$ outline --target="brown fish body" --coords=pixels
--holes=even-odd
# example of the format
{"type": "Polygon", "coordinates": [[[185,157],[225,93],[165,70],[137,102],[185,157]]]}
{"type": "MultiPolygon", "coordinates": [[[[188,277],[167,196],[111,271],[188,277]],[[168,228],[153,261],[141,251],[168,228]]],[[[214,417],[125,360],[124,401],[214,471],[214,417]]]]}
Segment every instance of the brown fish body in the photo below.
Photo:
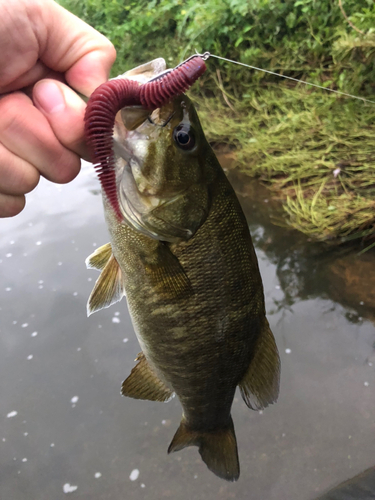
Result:
{"type": "Polygon", "coordinates": [[[263,290],[256,258],[244,216],[237,200],[224,174],[219,172],[221,179],[213,189],[213,203],[208,217],[203,225],[189,241],[177,244],[163,243],[149,238],[124,225],[110,230],[113,252],[123,274],[129,309],[146,358],[178,396],[184,408],[185,419],[194,430],[210,430],[219,426],[228,425],[234,392],[249,367],[255,343],[265,319],[263,290]],[[164,255],[167,251],[177,259],[189,281],[172,283],[167,279],[162,282],[156,268],[165,266],[164,255]]]}
{"type": "Polygon", "coordinates": [[[236,440],[230,412],[236,388],[239,384],[245,402],[254,409],[262,408],[278,399],[279,360],[276,346],[265,315],[263,289],[257,261],[246,220],[235,194],[205,138],[192,104],[184,95],[167,108],[159,110],[158,121],[140,127],[142,138],[137,140],[137,131],[129,134],[118,124],[117,136],[126,143],[127,155],[119,154],[117,179],[120,204],[124,209],[124,220],[119,221],[108,202],[104,199],[106,217],[112,244],[93,254],[88,264],[103,271],[89,300],[90,312],[104,307],[126,295],[134,327],[142,349],[138,363],[123,385],[123,394],[135,398],[167,401],[175,392],[184,408],[182,421],[168,451],[176,451],[190,445],[198,446],[203,459],[214,473],[228,480],[237,480],[239,472],[236,440]],[[186,140],[186,130],[195,140],[190,150],[177,142],[186,140]]]}

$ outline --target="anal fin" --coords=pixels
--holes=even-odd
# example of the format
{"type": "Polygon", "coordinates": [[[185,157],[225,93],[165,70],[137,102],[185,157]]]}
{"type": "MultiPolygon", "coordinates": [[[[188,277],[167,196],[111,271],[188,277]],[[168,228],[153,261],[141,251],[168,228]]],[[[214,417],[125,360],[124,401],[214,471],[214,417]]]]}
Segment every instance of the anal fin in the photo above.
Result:
{"type": "Polygon", "coordinates": [[[87,312],[88,316],[101,309],[106,308],[122,299],[125,294],[123,283],[123,279],[121,270],[115,257],[111,254],[94,287],[89,298],[87,306],[87,312]]]}
{"type": "Polygon", "coordinates": [[[137,358],[138,363],[132,370],[127,379],[123,382],[121,391],[122,395],[137,399],[166,402],[170,400],[173,395],[173,393],[159,378],[152,370],[143,353],[140,353],[137,358]]]}
{"type": "Polygon", "coordinates": [[[275,340],[266,318],[264,318],[264,323],[262,327],[262,331],[256,345],[254,354],[248,369],[239,386],[242,397],[249,408],[256,410],[260,410],[277,401],[279,390],[280,368],[280,360],[275,340]]]}

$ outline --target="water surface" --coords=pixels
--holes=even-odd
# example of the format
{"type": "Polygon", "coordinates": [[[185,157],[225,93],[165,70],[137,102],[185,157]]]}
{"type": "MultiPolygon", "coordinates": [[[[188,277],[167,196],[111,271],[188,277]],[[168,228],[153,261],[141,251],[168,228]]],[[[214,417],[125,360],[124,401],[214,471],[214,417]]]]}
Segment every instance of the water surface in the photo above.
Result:
{"type": "Polygon", "coordinates": [[[237,394],[233,408],[241,465],[241,477],[237,483],[227,483],[208,472],[195,447],[168,456],[166,450],[180,421],[181,410],[177,397],[167,404],[125,399],[120,396],[121,383],[130,372],[139,349],[124,301],[86,318],[86,302],[98,273],[85,270],[84,259],[97,248],[108,241],[97,181],[90,166],[85,166],[77,179],[67,186],[57,186],[44,181],[29,195],[26,210],[14,219],[0,220],[0,498],[16,500],[59,500],[68,497],[83,500],[197,499],[312,500],[337,484],[375,465],[375,338],[374,255],[366,254],[360,257],[344,252],[327,251],[308,242],[302,234],[270,224],[269,216],[280,217],[268,193],[243,178],[232,175],[253,234],[264,284],[268,317],[279,347],[282,363],[280,401],[263,412],[250,411],[237,394]]]}

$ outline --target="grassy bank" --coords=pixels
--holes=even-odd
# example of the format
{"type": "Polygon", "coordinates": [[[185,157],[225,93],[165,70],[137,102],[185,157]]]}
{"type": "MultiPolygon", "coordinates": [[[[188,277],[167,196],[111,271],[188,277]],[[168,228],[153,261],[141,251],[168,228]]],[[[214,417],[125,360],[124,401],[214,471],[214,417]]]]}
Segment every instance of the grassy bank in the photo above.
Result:
{"type": "MultiPolygon", "coordinates": [[[[239,168],[250,175],[259,177],[283,203],[287,223],[317,239],[337,243],[356,239],[367,247],[375,243],[375,105],[338,96],[269,75],[211,59],[208,63],[209,70],[194,93],[206,134],[211,141],[233,147],[239,168]]],[[[171,67],[198,49],[305,80],[334,89],[375,100],[375,7],[372,0],[347,0],[339,4],[339,0],[254,0],[250,2],[239,0],[208,0],[200,2],[173,0],[122,2],[115,0],[63,0],[62,4],[110,38],[118,49],[118,60],[114,69],[116,74],[155,57],[164,56],[171,67]]]]}
{"type": "Polygon", "coordinates": [[[316,239],[336,243],[357,239],[369,245],[375,234],[375,106],[346,101],[325,95],[301,87],[290,89],[273,84],[261,89],[252,87],[248,89],[249,98],[238,100],[228,94],[227,98],[234,111],[227,104],[222,96],[218,95],[215,100],[201,98],[197,100],[207,136],[217,143],[225,143],[234,148],[237,167],[249,175],[259,177],[282,202],[288,224],[316,239]]]}

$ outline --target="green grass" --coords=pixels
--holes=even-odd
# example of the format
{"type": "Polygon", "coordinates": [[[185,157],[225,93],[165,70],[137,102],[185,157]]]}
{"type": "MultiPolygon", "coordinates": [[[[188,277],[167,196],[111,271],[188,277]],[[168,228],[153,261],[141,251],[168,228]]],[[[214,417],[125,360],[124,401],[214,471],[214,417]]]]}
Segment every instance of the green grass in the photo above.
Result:
{"type": "Polygon", "coordinates": [[[239,169],[251,176],[259,178],[282,201],[287,224],[318,240],[338,243],[343,242],[354,236],[371,240],[375,235],[375,105],[350,100],[299,85],[291,89],[281,83],[267,85],[260,88],[256,86],[248,87],[241,98],[226,93],[233,110],[229,108],[222,95],[212,98],[198,97],[197,102],[204,129],[210,140],[216,143],[229,145],[235,150],[236,164],[239,169]]]}
{"type": "MultiPolygon", "coordinates": [[[[372,247],[375,237],[375,104],[368,104],[283,80],[277,77],[211,59],[207,62],[209,70],[192,89],[207,137],[212,142],[226,145],[235,152],[237,166],[252,177],[258,177],[282,203],[285,215],[285,223],[318,240],[339,243],[351,240],[372,247]]],[[[337,0],[254,0],[201,0],[60,0],[63,5],[107,36],[116,46],[118,58],[113,70],[113,76],[156,57],[164,57],[171,68],[195,51],[208,50],[215,54],[338,90],[375,100],[375,3],[371,0],[345,0],[343,4],[346,14],[357,30],[350,26],[340,10],[337,0]]]]}

